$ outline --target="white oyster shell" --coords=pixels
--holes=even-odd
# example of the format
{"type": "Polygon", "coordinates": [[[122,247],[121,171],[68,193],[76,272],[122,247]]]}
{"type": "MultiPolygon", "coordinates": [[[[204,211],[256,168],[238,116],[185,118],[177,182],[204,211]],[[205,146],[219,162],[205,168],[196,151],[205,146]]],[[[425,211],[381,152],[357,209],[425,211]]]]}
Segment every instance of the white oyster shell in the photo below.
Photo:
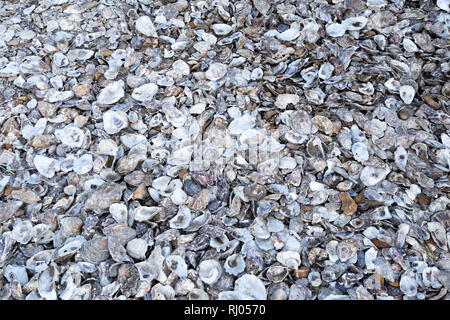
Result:
{"type": "Polygon", "coordinates": [[[403,41],[403,46],[406,51],[411,53],[415,52],[418,52],[419,50],[416,44],[411,40],[407,38],[404,38],[403,41]]]}
{"type": "Polygon", "coordinates": [[[283,265],[289,268],[296,269],[300,266],[301,260],[300,255],[298,252],[292,251],[283,251],[278,253],[276,257],[277,261],[281,263],[283,265]]]}
{"type": "Polygon", "coordinates": [[[318,73],[318,77],[321,79],[326,80],[330,78],[335,68],[334,67],[331,63],[327,62],[324,62],[319,69],[318,73]]]}
{"type": "Polygon", "coordinates": [[[333,24],[329,24],[326,28],[326,32],[329,36],[334,37],[340,37],[344,35],[347,30],[347,25],[343,24],[335,23],[331,23],[333,24]]]}
{"type": "Polygon", "coordinates": [[[254,275],[248,274],[243,274],[240,278],[236,280],[235,284],[234,291],[247,297],[250,297],[256,300],[267,300],[267,292],[265,287],[263,283],[259,278],[254,275]]]}
{"type": "Polygon", "coordinates": [[[144,144],[147,140],[147,139],[144,135],[140,134],[125,134],[120,136],[120,141],[127,147],[131,149],[132,148],[140,144],[144,144]]]}
{"type": "Polygon", "coordinates": [[[403,171],[405,171],[408,158],[408,154],[406,150],[405,150],[403,146],[399,146],[395,152],[394,151],[394,156],[395,162],[399,169],[403,171]]]}
{"type": "Polygon", "coordinates": [[[147,250],[148,248],[148,243],[144,239],[136,238],[131,240],[127,243],[126,250],[129,256],[130,256],[135,259],[140,260],[141,260],[145,259],[147,250]]]}
{"type": "Polygon", "coordinates": [[[415,94],[415,90],[412,86],[406,85],[399,87],[399,92],[401,99],[405,102],[403,103],[409,104],[413,101],[415,94]]]}
{"type": "Polygon", "coordinates": [[[401,276],[400,283],[400,289],[406,296],[411,297],[416,296],[417,294],[417,285],[418,287],[416,280],[409,273],[405,273],[401,276]]]}
{"type": "Polygon", "coordinates": [[[176,188],[171,195],[170,198],[174,204],[179,205],[185,204],[188,199],[188,197],[186,193],[180,188],[176,188]]]}
{"type": "Polygon", "coordinates": [[[351,17],[344,20],[343,23],[345,26],[347,30],[352,31],[359,30],[363,29],[366,25],[368,21],[369,20],[365,17],[363,16],[360,16],[356,17],[351,17]]]}
{"type": "Polygon", "coordinates": [[[437,222],[428,222],[427,225],[428,229],[430,232],[433,239],[439,247],[443,249],[444,250],[446,250],[447,246],[447,240],[445,228],[441,223],[437,222]]]}
{"type": "Polygon", "coordinates": [[[104,130],[109,134],[115,134],[119,132],[123,129],[127,127],[128,127],[128,119],[126,113],[122,111],[115,111],[109,110],[103,114],[103,118],[104,130]]]}
{"type": "Polygon", "coordinates": [[[113,104],[119,101],[125,95],[124,86],[125,85],[123,80],[119,80],[111,83],[104,88],[102,90],[98,96],[97,97],[97,101],[99,104],[110,105],[108,104],[113,104]]]}
{"type": "Polygon", "coordinates": [[[162,208],[158,207],[157,207],[140,206],[134,210],[134,220],[140,222],[147,221],[151,219],[152,217],[156,215],[162,211],[162,208]]]}
{"type": "Polygon", "coordinates": [[[309,102],[311,102],[317,105],[319,105],[323,103],[326,96],[326,95],[320,88],[317,88],[313,89],[305,91],[305,96],[309,102]]]}
{"type": "Polygon", "coordinates": [[[213,24],[211,27],[215,34],[220,36],[229,34],[232,30],[232,27],[226,24],[213,24]]]}
{"type": "Polygon", "coordinates": [[[23,221],[19,221],[15,224],[13,229],[11,233],[11,238],[18,242],[22,244],[26,244],[31,240],[32,236],[32,231],[33,225],[30,221],[27,220],[23,221]]]}
{"type": "Polygon", "coordinates": [[[255,126],[255,123],[256,117],[248,113],[247,113],[242,116],[242,117],[234,119],[230,124],[228,128],[231,135],[238,135],[243,133],[248,130],[249,130],[255,126]]]}
{"type": "Polygon", "coordinates": [[[450,12],[450,1],[448,0],[437,0],[436,5],[441,9],[447,12],[450,12]]]}
{"type": "Polygon", "coordinates": [[[394,92],[398,92],[400,89],[400,83],[399,81],[394,79],[395,78],[389,78],[384,84],[385,87],[389,90],[394,92]]]}
{"type": "Polygon", "coordinates": [[[132,98],[134,99],[142,102],[151,101],[156,93],[158,92],[158,87],[156,84],[152,83],[148,83],[138,87],[133,90],[132,94],[132,98]]]}
{"type": "Polygon", "coordinates": [[[232,275],[237,275],[245,270],[246,266],[244,259],[241,254],[233,254],[229,256],[228,256],[224,264],[224,268],[226,272],[232,275]]]}
{"type": "Polygon", "coordinates": [[[192,219],[192,217],[191,212],[189,208],[185,206],[180,206],[177,215],[174,216],[169,222],[170,227],[176,229],[183,229],[188,227],[192,219]]]}
{"type": "Polygon", "coordinates": [[[276,101],[275,100],[275,105],[280,109],[286,109],[286,107],[290,104],[291,104],[295,105],[299,103],[300,99],[300,98],[298,95],[294,94],[280,94],[279,96],[278,94],[276,101]]]}
{"type": "Polygon", "coordinates": [[[55,130],[55,136],[64,144],[72,148],[79,148],[82,146],[85,136],[85,135],[81,129],[72,125],[69,125],[59,130],[55,130]]]}
{"type": "Polygon", "coordinates": [[[166,190],[172,178],[168,176],[162,176],[153,180],[152,185],[152,187],[158,190],[162,191],[166,190]]]}
{"type": "Polygon", "coordinates": [[[73,171],[81,175],[87,173],[92,169],[93,165],[93,158],[91,154],[85,154],[80,157],[76,159],[75,160],[73,164],[73,171]]]}
{"type": "Polygon", "coordinates": [[[189,75],[190,73],[190,68],[188,64],[185,61],[181,60],[176,60],[172,65],[173,70],[177,73],[183,75],[189,75]]]}
{"type": "Polygon", "coordinates": [[[152,300],[173,300],[175,297],[175,292],[173,288],[169,285],[162,285],[161,283],[157,283],[157,284],[153,286],[151,290],[151,294],[152,300]]]}
{"type": "Polygon", "coordinates": [[[185,259],[178,255],[169,255],[165,258],[165,262],[167,266],[170,270],[176,274],[181,278],[186,278],[187,276],[187,269],[188,271],[187,265],[185,261],[185,259]]]}
{"type": "Polygon", "coordinates": [[[57,91],[54,89],[49,91],[49,95],[48,100],[50,103],[61,102],[67,101],[67,100],[71,99],[74,95],[75,94],[71,91],[57,91]]]}
{"type": "Polygon", "coordinates": [[[199,266],[198,275],[199,273],[199,278],[205,283],[211,285],[215,283],[219,279],[222,274],[222,268],[219,262],[215,260],[209,259],[210,260],[205,260],[200,263],[199,266]]]}
{"type": "Polygon", "coordinates": [[[374,167],[367,166],[362,169],[360,176],[361,181],[367,186],[373,186],[377,184],[379,182],[385,179],[388,174],[389,174],[391,170],[387,167],[383,169],[374,167]]]}
{"type": "Polygon", "coordinates": [[[286,30],[278,35],[277,34],[277,38],[283,41],[292,41],[299,37],[300,33],[300,26],[298,22],[294,22],[289,29],[286,30]]]}
{"type": "Polygon", "coordinates": [[[121,203],[114,203],[110,205],[109,210],[109,211],[111,215],[116,221],[116,222],[120,224],[127,225],[128,217],[128,211],[127,206],[121,203]]]}
{"type": "Polygon", "coordinates": [[[8,264],[4,269],[3,274],[6,279],[11,283],[14,280],[18,281],[21,286],[25,285],[29,280],[26,268],[23,266],[18,266],[10,264],[8,264]]]}
{"type": "Polygon", "coordinates": [[[220,234],[216,236],[215,236],[210,239],[210,246],[216,249],[218,252],[226,250],[229,245],[230,242],[228,238],[225,234],[220,234]]]}
{"type": "Polygon", "coordinates": [[[110,139],[104,139],[99,142],[97,146],[97,153],[103,155],[105,155],[116,156],[119,148],[118,148],[117,144],[114,140],[110,139]]]}
{"type": "Polygon", "coordinates": [[[222,78],[226,75],[228,67],[227,66],[227,65],[220,63],[214,63],[210,64],[209,68],[205,73],[205,75],[209,80],[214,81],[220,80],[222,78]]]}
{"type": "Polygon", "coordinates": [[[361,142],[356,142],[352,147],[352,152],[355,160],[362,163],[363,162],[367,161],[369,159],[369,155],[368,148],[366,144],[361,142]]]}
{"type": "Polygon", "coordinates": [[[32,125],[26,125],[22,128],[21,133],[22,135],[25,139],[29,139],[33,137],[33,136],[42,135],[44,132],[48,121],[47,118],[42,118],[38,120],[34,126],[32,125]]]}
{"type": "Polygon", "coordinates": [[[36,168],[40,174],[48,178],[53,178],[56,172],[60,170],[60,166],[59,162],[55,159],[40,155],[36,155],[33,159],[33,162],[36,168]]]}

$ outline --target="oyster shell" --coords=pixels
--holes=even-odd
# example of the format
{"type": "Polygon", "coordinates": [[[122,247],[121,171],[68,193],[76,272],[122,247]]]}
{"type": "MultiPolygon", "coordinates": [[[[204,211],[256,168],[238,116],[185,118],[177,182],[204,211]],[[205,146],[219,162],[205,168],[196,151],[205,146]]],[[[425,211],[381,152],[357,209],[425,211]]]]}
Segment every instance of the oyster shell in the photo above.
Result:
{"type": "Polygon", "coordinates": [[[245,262],[242,256],[243,255],[237,254],[233,254],[226,258],[224,265],[224,268],[226,272],[232,275],[237,275],[244,271],[246,267],[245,262]]]}
{"type": "Polygon", "coordinates": [[[450,274],[449,190],[450,150],[448,103],[450,92],[448,50],[450,1],[350,0],[314,1],[225,0],[213,1],[107,1],[82,2],[66,1],[0,1],[0,68],[0,299],[125,300],[139,299],[202,300],[230,299],[313,300],[436,300],[449,298],[450,274]]]}
{"type": "Polygon", "coordinates": [[[170,270],[176,274],[181,278],[183,278],[187,277],[188,273],[187,265],[184,259],[181,257],[177,255],[170,255],[165,258],[165,262],[167,266],[170,270]]]}
{"type": "Polygon", "coordinates": [[[148,16],[141,16],[136,20],[135,24],[136,30],[148,37],[156,37],[158,36],[156,30],[150,17],[148,16]]]}
{"type": "Polygon", "coordinates": [[[127,127],[128,127],[128,119],[126,113],[122,111],[113,111],[109,110],[103,114],[103,116],[104,130],[109,134],[115,134],[119,132],[123,129],[127,127]]]}
{"type": "Polygon", "coordinates": [[[276,106],[280,109],[287,109],[285,108],[289,105],[296,105],[299,103],[300,99],[300,98],[298,95],[294,94],[281,94],[277,96],[277,98],[275,102],[275,106],[276,106]]]}
{"type": "Polygon", "coordinates": [[[109,84],[103,89],[102,90],[97,97],[97,101],[99,104],[108,105],[113,104],[117,102],[122,98],[123,98],[125,94],[124,87],[125,84],[123,80],[119,80],[113,82],[109,84]]]}
{"type": "Polygon", "coordinates": [[[249,297],[256,300],[267,300],[267,292],[265,287],[263,283],[259,278],[254,275],[248,274],[244,274],[235,281],[234,291],[239,295],[241,295],[241,299],[245,297],[249,297]]]}
{"type": "Polygon", "coordinates": [[[278,253],[276,257],[277,261],[281,263],[283,265],[289,268],[296,269],[300,266],[301,260],[300,255],[298,252],[292,251],[283,251],[278,253]]]}
{"type": "Polygon", "coordinates": [[[205,260],[200,263],[198,271],[199,277],[203,282],[209,285],[216,283],[222,274],[222,268],[219,262],[215,260],[209,259],[210,260],[205,260]]]}

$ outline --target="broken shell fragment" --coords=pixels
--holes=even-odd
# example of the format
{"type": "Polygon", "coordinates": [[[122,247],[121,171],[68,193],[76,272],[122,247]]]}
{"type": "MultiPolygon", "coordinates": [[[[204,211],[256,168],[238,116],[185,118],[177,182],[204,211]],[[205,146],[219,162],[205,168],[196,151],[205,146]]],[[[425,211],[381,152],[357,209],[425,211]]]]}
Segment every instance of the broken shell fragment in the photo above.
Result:
{"type": "Polygon", "coordinates": [[[0,300],[60,299],[65,300],[263,300],[450,300],[450,237],[449,226],[450,119],[448,108],[450,64],[448,54],[449,0],[424,1],[348,0],[314,1],[258,0],[174,1],[2,1],[0,6],[0,60],[0,300]]]}
{"type": "Polygon", "coordinates": [[[165,258],[165,262],[169,269],[173,272],[177,274],[180,278],[184,278],[187,277],[187,265],[184,259],[181,257],[177,255],[170,255],[165,258]]]}
{"type": "Polygon", "coordinates": [[[59,171],[60,167],[59,161],[55,160],[55,159],[40,155],[36,155],[33,160],[33,162],[38,172],[42,175],[48,178],[53,178],[56,172],[59,171]]]}
{"type": "Polygon", "coordinates": [[[224,77],[226,75],[227,71],[227,66],[221,63],[212,63],[209,68],[205,73],[205,75],[209,80],[213,81],[217,81],[224,77]]]}
{"type": "Polygon", "coordinates": [[[103,118],[104,130],[109,134],[115,134],[119,132],[128,126],[128,119],[125,112],[121,111],[110,111],[112,110],[108,111],[103,114],[103,118]]]}
{"type": "Polygon", "coordinates": [[[124,84],[123,80],[118,80],[120,81],[115,81],[105,87],[100,93],[97,98],[97,102],[100,104],[108,105],[113,104],[119,101],[125,94],[124,88],[124,84]]]}

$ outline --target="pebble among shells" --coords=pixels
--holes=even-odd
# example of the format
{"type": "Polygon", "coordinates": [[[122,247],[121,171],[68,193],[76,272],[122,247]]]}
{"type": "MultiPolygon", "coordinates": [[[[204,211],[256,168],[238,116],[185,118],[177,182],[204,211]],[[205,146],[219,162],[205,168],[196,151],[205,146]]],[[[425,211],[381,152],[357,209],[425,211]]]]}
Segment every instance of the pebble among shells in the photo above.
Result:
{"type": "Polygon", "coordinates": [[[0,269],[0,300],[450,300],[450,274],[450,183],[449,57],[448,53],[449,1],[313,0],[127,1],[0,1],[0,269]]]}

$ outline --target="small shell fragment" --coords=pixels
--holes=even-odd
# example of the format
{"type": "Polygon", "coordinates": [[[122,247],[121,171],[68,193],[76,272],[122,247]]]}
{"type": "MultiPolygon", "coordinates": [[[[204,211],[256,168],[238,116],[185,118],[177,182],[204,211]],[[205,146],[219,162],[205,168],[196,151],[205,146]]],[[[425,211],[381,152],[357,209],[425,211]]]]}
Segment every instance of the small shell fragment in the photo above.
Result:
{"type": "Polygon", "coordinates": [[[148,16],[141,16],[136,20],[135,25],[137,30],[144,35],[150,37],[157,37],[157,33],[152,21],[150,17],[148,16]]]}

